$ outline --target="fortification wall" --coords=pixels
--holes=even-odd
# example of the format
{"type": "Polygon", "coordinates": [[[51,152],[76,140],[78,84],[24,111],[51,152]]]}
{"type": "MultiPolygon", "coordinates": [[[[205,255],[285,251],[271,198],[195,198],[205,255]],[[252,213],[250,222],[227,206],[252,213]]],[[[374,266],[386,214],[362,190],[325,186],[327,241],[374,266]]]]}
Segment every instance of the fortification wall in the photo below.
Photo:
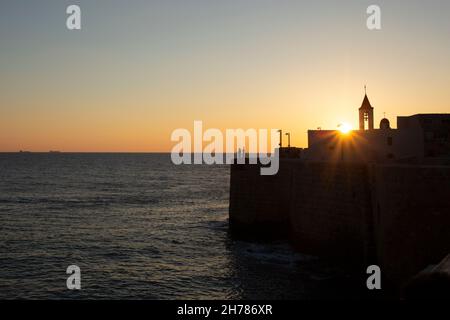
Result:
{"type": "Polygon", "coordinates": [[[371,165],[351,163],[319,163],[282,159],[279,173],[274,176],[261,176],[257,165],[233,165],[231,171],[230,206],[230,226],[242,235],[257,235],[263,238],[288,235],[295,246],[302,252],[327,257],[339,257],[342,262],[363,262],[367,265],[378,264],[387,280],[397,287],[429,264],[438,263],[450,252],[450,166],[371,165]]]}
{"type": "Polygon", "coordinates": [[[240,236],[256,236],[262,238],[272,238],[278,236],[288,236],[296,247],[303,252],[317,255],[338,256],[346,255],[349,259],[361,261],[365,255],[366,239],[370,238],[367,227],[371,214],[370,191],[368,183],[368,171],[366,166],[361,164],[342,164],[331,166],[327,163],[314,163],[297,160],[282,159],[279,173],[274,176],[260,176],[259,165],[232,165],[231,170],[230,207],[230,225],[232,230],[240,236]]]}
{"type": "Polygon", "coordinates": [[[289,214],[291,240],[300,251],[317,255],[344,257],[351,260],[363,261],[365,253],[365,240],[368,230],[366,229],[367,219],[371,214],[370,190],[368,186],[368,171],[366,166],[361,164],[348,164],[310,163],[306,162],[296,166],[293,171],[293,181],[291,191],[291,204],[289,214]]]}
{"type": "Polygon", "coordinates": [[[269,238],[287,236],[286,231],[288,227],[288,216],[292,184],[292,165],[291,161],[283,161],[283,165],[276,176],[260,176],[260,165],[240,165],[236,164],[231,166],[230,191],[230,198],[229,217],[231,230],[236,234],[242,237],[251,237],[256,236],[264,238],[269,238]]]}
{"type": "Polygon", "coordinates": [[[391,165],[377,165],[371,167],[373,202],[374,225],[377,259],[387,280],[397,284],[402,284],[412,276],[429,265],[439,263],[450,251],[450,166],[413,166],[391,165]]]}

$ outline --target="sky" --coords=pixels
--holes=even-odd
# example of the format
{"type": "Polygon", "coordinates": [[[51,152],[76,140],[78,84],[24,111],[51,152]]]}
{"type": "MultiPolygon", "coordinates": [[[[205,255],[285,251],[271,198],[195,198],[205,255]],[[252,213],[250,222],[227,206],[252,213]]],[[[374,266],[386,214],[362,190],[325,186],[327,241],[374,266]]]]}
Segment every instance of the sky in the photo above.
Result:
{"type": "Polygon", "coordinates": [[[395,128],[397,116],[421,113],[448,113],[450,109],[450,2],[446,0],[417,1],[413,0],[335,0],[317,1],[255,0],[144,0],[48,1],[0,0],[0,152],[24,150],[35,151],[56,150],[78,152],[167,152],[176,144],[170,140],[171,132],[178,128],[193,129],[193,120],[201,120],[205,128],[231,129],[236,128],[279,128],[291,133],[291,145],[307,147],[307,129],[335,129],[342,121],[358,128],[358,109],[364,97],[364,84],[375,112],[376,127],[385,113],[395,128]],[[82,30],[69,31],[66,27],[66,7],[73,4],[80,5],[82,30]],[[367,7],[375,3],[381,7],[381,30],[369,30],[366,25],[367,7]]]}

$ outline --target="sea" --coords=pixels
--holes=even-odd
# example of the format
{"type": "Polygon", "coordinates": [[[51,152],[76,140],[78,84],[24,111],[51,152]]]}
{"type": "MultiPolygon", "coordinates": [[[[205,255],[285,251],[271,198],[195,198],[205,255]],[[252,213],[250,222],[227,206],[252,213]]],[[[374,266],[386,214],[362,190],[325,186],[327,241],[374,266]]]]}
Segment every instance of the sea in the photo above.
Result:
{"type": "Polygon", "coordinates": [[[173,165],[169,154],[85,153],[23,153],[0,153],[0,299],[242,299],[246,300],[287,299],[359,298],[358,286],[348,272],[331,262],[297,252],[285,241],[262,242],[237,240],[229,233],[228,218],[230,170],[229,165],[173,165]],[[67,268],[72,265],[80,267],[81,290],[67,289],[67,268]]]}

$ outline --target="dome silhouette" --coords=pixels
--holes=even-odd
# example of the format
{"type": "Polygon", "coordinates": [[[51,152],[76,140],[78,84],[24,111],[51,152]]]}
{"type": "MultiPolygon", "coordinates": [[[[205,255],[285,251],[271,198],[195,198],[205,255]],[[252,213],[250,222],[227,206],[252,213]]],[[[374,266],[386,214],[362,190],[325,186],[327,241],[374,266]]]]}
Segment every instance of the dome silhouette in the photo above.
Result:
{"type": "Polygon", "coordinates": [[[380,122],[380,129],[385,130],[390,129],[390,123],[388,119],[387,118],[383,118],[380,122]]]}

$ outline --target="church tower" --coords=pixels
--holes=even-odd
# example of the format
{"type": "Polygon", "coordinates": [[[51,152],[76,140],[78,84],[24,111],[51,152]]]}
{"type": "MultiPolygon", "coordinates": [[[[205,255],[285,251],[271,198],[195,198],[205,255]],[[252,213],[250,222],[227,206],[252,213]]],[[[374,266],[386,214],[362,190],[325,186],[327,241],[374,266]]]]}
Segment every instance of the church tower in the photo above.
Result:
{"type": "Polygon", "coordinates": [[[373,130],[374,128],[374,123],[373,108],[370,103],[366,92],[364,99],[360,108],[359,109],[359,129],[362,130],[373,130]]]}

